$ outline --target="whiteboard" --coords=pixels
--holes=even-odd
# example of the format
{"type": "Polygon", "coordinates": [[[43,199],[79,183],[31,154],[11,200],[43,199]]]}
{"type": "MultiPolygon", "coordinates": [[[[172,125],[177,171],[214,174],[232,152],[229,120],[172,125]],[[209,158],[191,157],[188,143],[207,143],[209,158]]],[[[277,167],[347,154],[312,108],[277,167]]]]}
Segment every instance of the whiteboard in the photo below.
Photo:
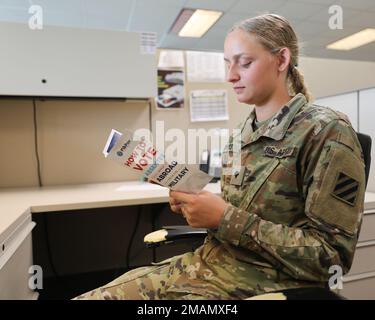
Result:
{"type": "Polygon", "coordinates": [[[146,54],[142,51],[140,34],[122,31],[72,28],[53,26],[46,26],[41,30],[30,30],[27,24],[18,23],[0,22],[0,95],[90,97],[139,98],[155,97],[157,93],[157,67],[156,54],[146,54]]]}
{"type": "Polygon", "coordinates": [[[352,93],[347,93],[333,96],[329,97],[322,98],[315,100],[314,104],[325,106],[329,107],[333,109],[341,112],[347,115],[354,129],[354,130],[358,131],[358,92],[350,92],[352,93]]]}

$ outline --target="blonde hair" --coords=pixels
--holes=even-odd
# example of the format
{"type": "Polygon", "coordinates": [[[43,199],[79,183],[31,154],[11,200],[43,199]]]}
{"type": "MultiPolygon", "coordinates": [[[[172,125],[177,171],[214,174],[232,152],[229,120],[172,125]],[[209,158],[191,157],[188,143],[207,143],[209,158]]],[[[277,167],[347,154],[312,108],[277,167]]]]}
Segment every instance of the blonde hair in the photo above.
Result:
{"type": "Polygon", "coordinates": [[[287,73],[288,89],[290,94],[295,94],[300,93],[304,94],[308,102],[311,98],[310,93],[309,93],[304,81],[304,77],[301,72],[297,69],[299,53],[298,40],[296,35],[290,23],[282,16],[274,14],[264,14],[241,21],[235,24],[229,32],[239,29],[243,30],[254,35],[263,46],[273,54],[278,53],[281,48],[285,47],[289,49],[291,54],[291,58],[287,73]]]}

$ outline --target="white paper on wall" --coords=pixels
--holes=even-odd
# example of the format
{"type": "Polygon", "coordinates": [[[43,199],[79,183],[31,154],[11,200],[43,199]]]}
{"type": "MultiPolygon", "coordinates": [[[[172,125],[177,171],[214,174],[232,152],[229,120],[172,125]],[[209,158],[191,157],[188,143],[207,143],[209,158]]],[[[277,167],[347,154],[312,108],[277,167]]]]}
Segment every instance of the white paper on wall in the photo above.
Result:
{"type": "Polygon", "coordinates": [[[158,68],[184,68],[184,64],[183,51],[171,50],[161,50],[160,52],[158,64],[158,68]]]}
{"type": "Polygon", "coordinates": [[[187,65],[187,76],[189,82],[225,82],[225,70],[224,57],[223,53],[190,51],[186,51],[187,65]]]}
{"type": "Polygon", "coordinates": [[[227,90],[192,90],[190,93],[190,113],[192,122],[201,121],[220,121],[229,119],[228,112],[228,107],[227,90]]]}
{"type": "Polygon", "coordinates": [[[157,33],[153,32],[141,32],[140,35],[140,53],[143,54],[156,54],[156,47],[157,37],[157,33]]]}

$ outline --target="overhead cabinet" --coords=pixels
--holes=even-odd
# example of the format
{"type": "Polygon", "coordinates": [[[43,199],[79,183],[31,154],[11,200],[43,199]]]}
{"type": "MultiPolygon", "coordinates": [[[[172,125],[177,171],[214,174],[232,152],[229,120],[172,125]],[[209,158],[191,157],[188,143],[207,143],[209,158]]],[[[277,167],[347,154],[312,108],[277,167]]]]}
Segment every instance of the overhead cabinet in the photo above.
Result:
{"type": "Polygon", "coordinates": [[[54,26],[44,26],[42,30],[31,30],[27,24],[0,22],[0,95],[23,96],[91,97],[118,98],[147,98],[157,96],[157,71],[156,55],[148,52],[142,47],[141,34],[123,31],[73,28],[54,26]]]}

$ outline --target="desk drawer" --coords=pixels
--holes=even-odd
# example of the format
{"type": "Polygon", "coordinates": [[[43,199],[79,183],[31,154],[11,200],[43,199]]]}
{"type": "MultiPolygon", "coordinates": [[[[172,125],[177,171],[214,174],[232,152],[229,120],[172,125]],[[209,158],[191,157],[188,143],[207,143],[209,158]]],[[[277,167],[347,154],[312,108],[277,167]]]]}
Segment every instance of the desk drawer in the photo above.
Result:
{"type": "Polygon", "coordinates": [[[360,233],[359,236],[359,242],[366,241],[375,240],[375,213],[373,212],[368,212],[363,215],[363,220],[360,233]]]}
{"type": "Polygon", "coordinates": [[[35,223],[31,221],[31,215],[29,215],[12,232],[1,244],[0,265],[0,300],[11,299],[36,299],[38,294],[29,288],[29,280],[31,275],[28,273],[30,267],[33,263],[32,250],[32,236],[31,232],[35,224],[35,223]]]}
{"type": "Polygon", "coordinates": [[[371,241],[369,242],[359,243],[357,246],[352,266],[350,270],[349,275],[351,275],[375,271],[375,241],[371,241]]]}

